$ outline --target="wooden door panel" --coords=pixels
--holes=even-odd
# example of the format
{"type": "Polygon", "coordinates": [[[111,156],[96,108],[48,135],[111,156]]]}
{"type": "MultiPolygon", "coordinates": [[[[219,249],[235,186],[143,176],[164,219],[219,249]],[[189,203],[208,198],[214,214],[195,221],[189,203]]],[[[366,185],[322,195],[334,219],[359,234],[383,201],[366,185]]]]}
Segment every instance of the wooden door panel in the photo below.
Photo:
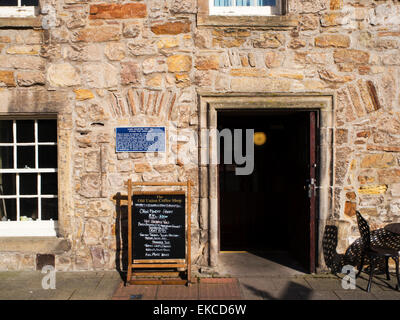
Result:
{"type": "Polygon", "coordinates": [[[316,193],[317,178],[316,171],[318,164],[317,165],[316,142],[317,134],[316,130],[317,126],[317,113],[313,111],[309,113],[309,158],[310,156],[309,164],[310,164],[309,168],[310,182],[311,184],[308,196],[309,196],[309,233],[310,237],[309,242],[309,256],[310,266],[309,270],[311,274],[315,272],[316,259],[315,257],[316,253],[315,249],[316,237],[315,225],[316,217],[316,199],[317,191],[316,193]]]}

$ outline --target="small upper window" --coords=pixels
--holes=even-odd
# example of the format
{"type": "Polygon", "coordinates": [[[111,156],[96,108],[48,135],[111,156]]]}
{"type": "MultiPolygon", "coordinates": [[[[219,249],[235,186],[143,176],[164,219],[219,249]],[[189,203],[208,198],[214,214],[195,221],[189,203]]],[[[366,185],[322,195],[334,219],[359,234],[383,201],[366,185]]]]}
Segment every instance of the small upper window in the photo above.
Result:
{"type": "Polygon", "coordinates": [[[209,15],[220,15],[243,16],[247,16],[245,15],[255,16],[282,15],[282,2],[285,0],[209,0],[209,15]]]}
{"type": "Polygon", "coordinates": [[[33,17],[37,15],[38,11],[39,0],[0,0],[0,18],[3,17],[33,17]]]}

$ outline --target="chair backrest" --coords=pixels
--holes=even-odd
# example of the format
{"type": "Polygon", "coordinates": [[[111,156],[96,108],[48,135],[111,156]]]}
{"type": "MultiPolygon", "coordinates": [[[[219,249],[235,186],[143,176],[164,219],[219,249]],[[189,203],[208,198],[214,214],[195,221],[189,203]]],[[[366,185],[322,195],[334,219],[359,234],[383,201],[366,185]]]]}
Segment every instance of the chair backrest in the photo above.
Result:
{"type": "Polygon", "coordinates": [[[356,211],[356,215],[358,224],[358,228],[361,235],[362,240],[363,248],[366,249],[370,248],[370,230],[368,222],[364,219],[360,213],[361,212],[356,211]]]}
{"type": "Polygon", "coordinates": [[[330,268],[332,273],[338,273],[342,272],[343,265],[346,265],[345,260],[345,255],[337,253],[338,235],[338,228],[333,225],[326,225],[325,228],[323,238],[323,251],[325,262],[328,268],[330,268]]]}
{"type": "Polygon", "coordinates": [[[337,254],[336,250],[338,242],[338,229],[336,226],[330,225],[326,225],[325,227],[322,244],[323,244],[323,251],[325,262],[328,267],[332,269],[333,257],[337,254]]]}

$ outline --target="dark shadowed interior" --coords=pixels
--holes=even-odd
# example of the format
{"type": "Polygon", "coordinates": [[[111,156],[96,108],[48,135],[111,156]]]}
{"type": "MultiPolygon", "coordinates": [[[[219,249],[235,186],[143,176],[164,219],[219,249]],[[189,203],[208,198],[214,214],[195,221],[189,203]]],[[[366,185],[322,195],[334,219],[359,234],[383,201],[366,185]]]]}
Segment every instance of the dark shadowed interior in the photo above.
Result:
{"type": "Polygon", "coordinates": [[[308,192],[309,162],[309,113],[300,111],[293,112],[255,111],[232,112],[225,111],[218,114],[218,129],[253,129],[266,139],[265,143],[258,145],[254,144],[254,170],[252,174],[239,176],[235,174],[236,164],[224,164],[224,139],[220,138],[221,159],[219,169],[220,251],[247,251],[262,256],[274,257],[273,252],[284,252],[303,266],[307,270],[309,269],[310,235],[310,216],[308,192]]]}

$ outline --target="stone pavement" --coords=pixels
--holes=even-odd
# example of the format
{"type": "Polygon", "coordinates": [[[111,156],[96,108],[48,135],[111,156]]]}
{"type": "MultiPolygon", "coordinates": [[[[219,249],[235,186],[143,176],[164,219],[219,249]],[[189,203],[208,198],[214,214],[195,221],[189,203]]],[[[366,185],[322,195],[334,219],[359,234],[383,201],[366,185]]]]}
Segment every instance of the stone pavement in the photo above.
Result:
{"type": "Polygon", "coordinates": [[[130,286],[124,287],[118,272],[56,272],[56,289],[43,290],[41,282],[45,275],[38,272],[0,272],[0,300],[93,300],[105,300],[109,299],[118,300],[204,300],[212,299],[217,300],[337,300],[364,300],[368,299],[379,300],[400,300],[400,292],[393,290],[396,283],[394,273],[390,281],[386,281],[384,275],[380,275],[374,278],[371,293],[365,291],[368,278],[364,273],[357,281],[355,290],[344,290],[341,285],[341,277],[328,274],[262,277],[216,278],[202,278],[189,287],[181,286],[130,286]]]}
{"type": "Polygon", "coordinates": [[[42,287],[42,278],[47,275],[38,271],[24,272],[8,271],[10,272],[0,272],[0,300],[89,300],[101,300],[110,299],[121,281],[120,276],[118,272],[56,272],[56,289],[50,289],[44,290],[42,287]]]}
{"type": "Polygon", "coordinates": [[[400,291],[394,290],[396,282],[393,274],[390,281],[386,281],[386,277],[382,275],[374,277],[370,294],[365,291],[368,281],[368,276],[363,273],[357,280],[355,290],[345,290],[342,286],[342,279],[344,275],[340,275],[336,276],[331,274],[311,275],[307,275],[288,277],[258,277],[254,278],[250,277],[243,278],[239,278],[242,294],[245,299],[256,300],[400,300],[400,291]]]}

